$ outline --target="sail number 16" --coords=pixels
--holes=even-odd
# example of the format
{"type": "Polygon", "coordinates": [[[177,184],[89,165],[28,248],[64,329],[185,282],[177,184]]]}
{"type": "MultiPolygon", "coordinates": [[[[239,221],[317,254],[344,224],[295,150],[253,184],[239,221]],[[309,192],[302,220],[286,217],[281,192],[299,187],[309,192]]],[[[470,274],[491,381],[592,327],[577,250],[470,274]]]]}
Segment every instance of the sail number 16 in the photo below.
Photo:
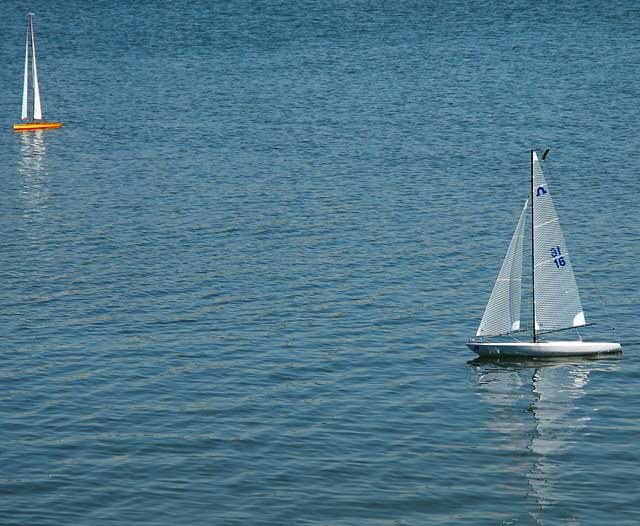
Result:
{"type": "Polygon", "coordinates": [[[556,268],[560,268],[565,266],[566,262],[564,258],[561,254],[561,250],[559,246],[556,246],[550,250],[556,268]]]}

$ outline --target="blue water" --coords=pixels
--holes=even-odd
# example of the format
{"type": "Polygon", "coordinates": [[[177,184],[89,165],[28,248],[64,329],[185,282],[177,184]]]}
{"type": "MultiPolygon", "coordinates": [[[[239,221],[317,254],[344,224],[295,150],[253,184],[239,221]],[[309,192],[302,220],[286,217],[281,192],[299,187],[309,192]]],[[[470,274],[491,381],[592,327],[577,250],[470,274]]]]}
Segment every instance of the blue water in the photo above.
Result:
{"type": "Polygon", "coordinates": [[[34,12],[44,113],[65,123],[61,130],[15,135],[10,126],[19,117],[26,6],[5,9],[1,73],[0,282],[0,522],[5,525],[431,525],[636,525],[640,520],[637,441],[640,420],[638,307],[640,303],[637,127],[640,120],[640,8],[630,0],[595,7],[589,2],[497,5],[492,2],[270,1],[34,2],[27,8],[34,12]],[[588,321],[602,322],[593,331],[622,340],[624,355],[608,359],[543,362],[481,362],[463,345],[476,329],[528,189],[530,147],[552,148],[545,170],[569,245],[588,321]]]}

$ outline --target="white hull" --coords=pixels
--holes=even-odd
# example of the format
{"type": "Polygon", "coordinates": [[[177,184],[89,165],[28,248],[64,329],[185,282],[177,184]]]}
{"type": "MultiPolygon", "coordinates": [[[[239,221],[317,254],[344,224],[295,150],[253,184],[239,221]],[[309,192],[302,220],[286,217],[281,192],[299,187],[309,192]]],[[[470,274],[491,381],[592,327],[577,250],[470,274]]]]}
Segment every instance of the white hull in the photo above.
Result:
{"type": "Polygon", "coordinates": [[[470,342],[466,344],[471,350],[482,356],[512,356],[545,357],[572,356],[592,355],[621,352],[621,345],[617,343],[606,342],[560,341],[552,341],[548,342],[470,342]]]}

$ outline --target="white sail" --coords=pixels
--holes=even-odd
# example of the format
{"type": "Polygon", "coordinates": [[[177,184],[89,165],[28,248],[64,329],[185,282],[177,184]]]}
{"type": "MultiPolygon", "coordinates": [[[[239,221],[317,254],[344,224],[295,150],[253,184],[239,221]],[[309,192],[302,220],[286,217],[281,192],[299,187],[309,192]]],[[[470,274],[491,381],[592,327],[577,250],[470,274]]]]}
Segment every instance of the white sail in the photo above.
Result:
{"type": "Polygon", "coordinates": [[[33,28],[32,15],[29,13],[30,30],[31,36],[32,58],[33,87],[34,92],[33,109],[33,117],[36,121],[42,119],[41,103],[39,89],[36,58],[35,37],[33,28]]]}
{"type": "Polygon", "coordinates": [[[491,336],[508,333],[520,329],[521,293],[522,271],[523,237],[526,210],[528,205],[528,200],[524,206],[490,297],[480,324],[477,331],[476,336],[491,336]]]}
{"type": "Polygon", "coordinates": [[[27,120],[28,116],[28,94],[29,82],[28,78],[29,68],[29,47],[30,25],[27,33],[25,51],[24,78],[23,89],[22,105],[21,120],[27,120]]]}
{"type": "Polygon", "coordinates": [[[550,194],[548,186],[541,169],[537,155],[533,151],[533,218],[535,298],[535,328],[540,331],[550,331],[586,325],[585,319],[568,251],[550,194]]]}

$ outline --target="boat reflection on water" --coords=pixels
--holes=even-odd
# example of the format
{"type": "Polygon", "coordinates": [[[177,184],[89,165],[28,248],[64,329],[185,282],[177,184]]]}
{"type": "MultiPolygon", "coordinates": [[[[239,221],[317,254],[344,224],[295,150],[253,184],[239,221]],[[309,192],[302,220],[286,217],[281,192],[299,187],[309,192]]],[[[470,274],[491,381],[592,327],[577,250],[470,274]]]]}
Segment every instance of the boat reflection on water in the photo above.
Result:
{"type": "Polygon", "coordinates": [[[35,170],[40,170],[42,166],[42,162],[46,153],[46,147],[44,137],[45,131],[40,130],[25,134],[18,135],[21,142],[20,150],[21,156],[20,171],[24,173],[26,172],[31,173],[35,170]]]}
{"type": "Polygon", "coordinates": [[[28,133],[24,133],[17,135],[20,139],[20,161],[18,165],[18,171],[23,177],[24,186],[21,194],[25,203],[25,210],[32,211],[41,209],[49,199],[50,193],[46,184],[45,162],[46,154],[45,131],[35,131],[28,133]]]}
{"type": "Polygon", "coordinates": [[[563,505],[566,467],[563,463],[572,449],[580,447],[580,443],[587,432],[591,416],[580,399],[586,394],[590,375],[597,371],[611,371],[618,368],[619,355],[614,355],[605,359],[583,358],[510,359],[478,358],[469,362],[476,374],[476,391],[488,406],[490,418],[487,424],[490,429],[501,434],[500,448],[513,453],[516,460],[508,471],[521,476],[521,481],[527,489],[526,514],[537,524],[547,524],[543,517],[563,518],[563,523],[578,524],[569,507],[563,505]]]}

